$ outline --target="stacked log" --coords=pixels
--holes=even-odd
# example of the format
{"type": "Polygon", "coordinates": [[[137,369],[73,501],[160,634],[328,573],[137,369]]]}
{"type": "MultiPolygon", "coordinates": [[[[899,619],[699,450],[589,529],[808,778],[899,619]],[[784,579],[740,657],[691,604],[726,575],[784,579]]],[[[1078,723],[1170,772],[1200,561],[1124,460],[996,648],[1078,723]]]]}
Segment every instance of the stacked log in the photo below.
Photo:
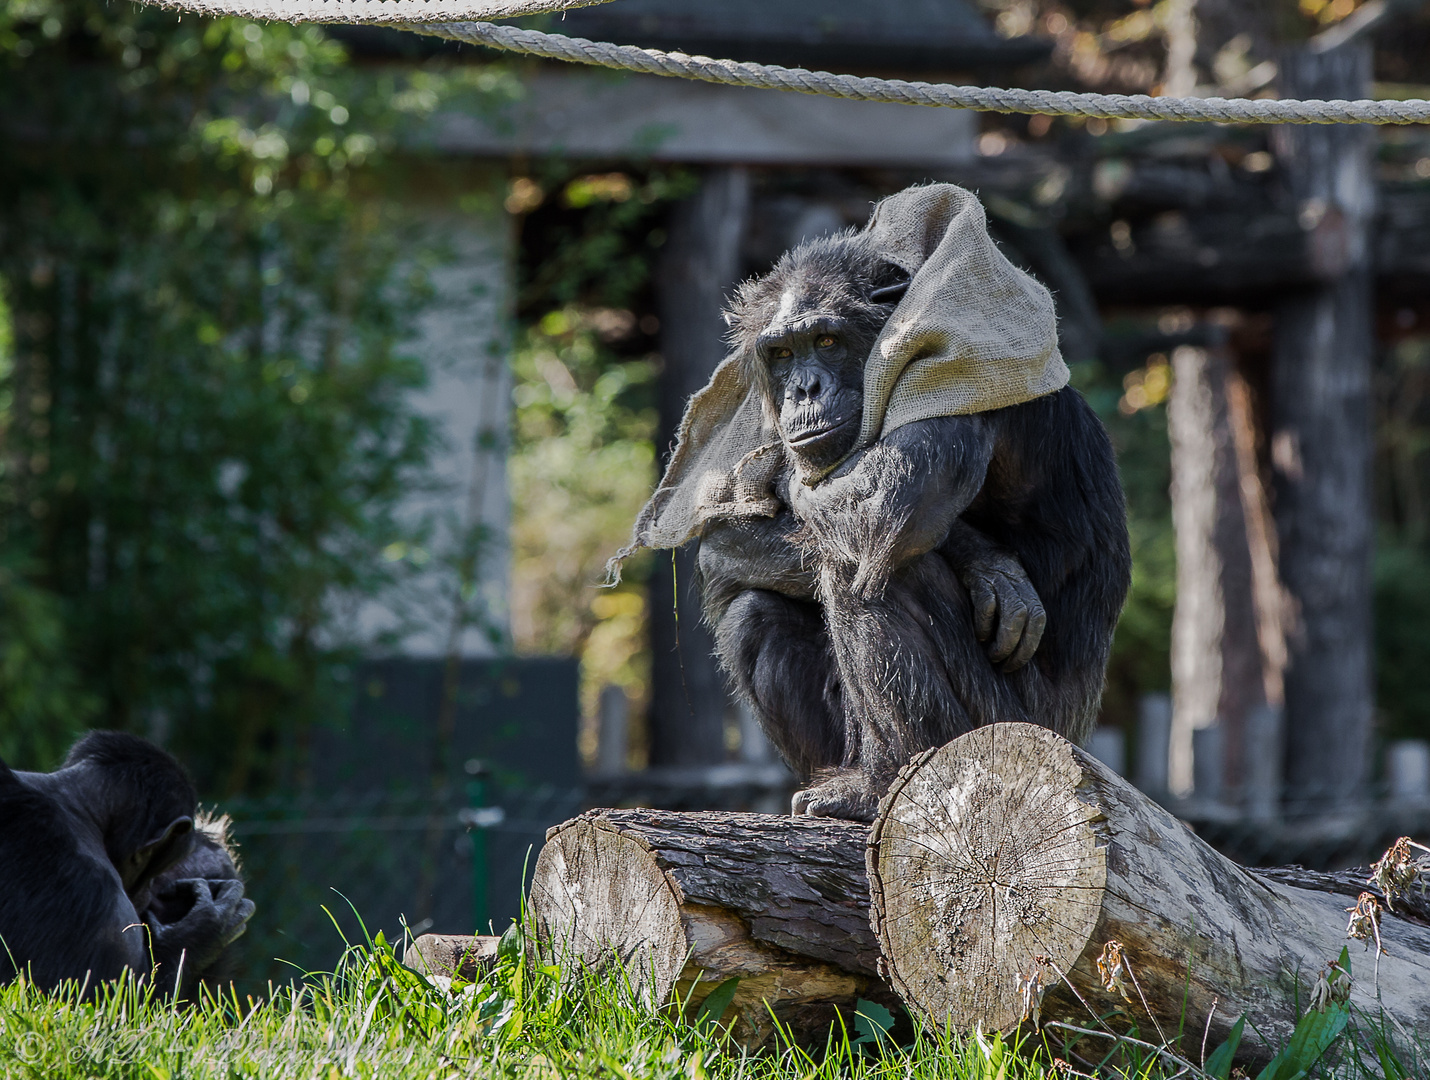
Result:
{"type": "Polygon", "coordinates": [[[405,950],[403,961],[405,965],[428,977],[459,978],[469,982],[475,982],[495,967],[497,961],[499,938],[493,935],[449,935],[425,934],[416,938],[405,950]]]}
{"type": "MultiPolygon", "coordinates": [[[[734,1035],[749,1046],[772,1038],[771,1012],[797,1036],[818,1041],[841,1019],[849,1028],[857,999],[889,1002],[891,988],[915,1015],[940,1027],[1009,1031],[1032,1019],[1095,1027],[1112,1014],[1149,1036],[1193,1030],[1215,1045],[1245,1013],[1244,1057],[1265,1060],[1288,1038],[1323,972],[1347,943],[1347,893],[1362,888],[1356,875],[1249,871],[1217,854],[1179,821],[1089,755],[1036,724],[1000,724],[982,728],[910,762],[887,794],[875,825],[751,814],[595,810],[552,830],[537,865],[530,904],[539,938],[570,967],[621,974],[650,1008],[680,1002],[693,1011],[718,984],[737,977],[734,1035]]],[[[1401,896],[1377,923],[1384,954],[1356,953],[1350,1002],[1396,1029],[1424,1037],[1430,1026],[1430,903],[1401,896]]]]}

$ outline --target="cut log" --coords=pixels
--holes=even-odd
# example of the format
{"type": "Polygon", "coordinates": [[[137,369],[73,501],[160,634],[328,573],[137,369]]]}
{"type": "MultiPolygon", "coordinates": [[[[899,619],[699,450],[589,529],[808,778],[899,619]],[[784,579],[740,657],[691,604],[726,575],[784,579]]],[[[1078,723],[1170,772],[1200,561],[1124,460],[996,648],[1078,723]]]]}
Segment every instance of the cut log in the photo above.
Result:
{"type": "Polygon", "coordinates": [[[878,949],[868,921],[868,890],[864,854],[869,826],[852,822],[743,813],[683,813],[642,810],[596,810],[551,829],[534,871],[530,903],[538,939],[565,967],[623,974],[647,1008],[682,1000],[692,1011],[725,979],[740,978],[729,1013],[735,1037],[749,1048],[767,1043],[773,1034],[770,1011],[801,1040],[821,1042],[839,1012],[850,1030],[859,997],[894,1005],[898,1001],[877,977],[878,949]]]}
{"type": "MultiPolygon", "coordinates": [[[[869,841],[872,917],[891,983],[915,1012],[940,1025],[1008,1030],[1025,1019],[1028,980],[1043,982],[1042,1017],[1092,1028],[1096,1018],[1119,1009],[1136,1021],[1144,1037],[1205,1030],[1214,1046],[1242,1013],[1249,1017],[1241,1047],[1249,1058],[1267,1058],[1289,1036],[1323,969],[1347,946],[1347,897],[1298,887],[1243,869],[1218,854],[1176,819],[1083,751],[1038,725],[1006,723],[982,728],[910,762],[886,796],[869,841]],[[1130,975],[1105,989],[1096,964],[1109,942],[1120,942],[1130,975]]],[[[1375,1016],[1383,1007],[1397,1029],[1423,1036],[1430,1032],[1430,929],[1387,912],[1379,925],[1386,952],[1377,962],[1351,941],[1354,975],[1351,1002],[1375,1016]]]]}
{"type": "Polygon", "coordinates": [[[405,951],[403,964],[425,975],[449,978],[459,977],[468,981],[476,981],[496,964],[499,937],[490,935],[451,935],[423,934],[411,943],[405,951]]]}
{"type": "Polygon", "coordinates": [[[1364,866],[1332,871],[1317,871],[1294,865],[1266,868],[1258,868],[1252,871],[1255,875],[1284,885],[1356,899],[1361,893],[1370,892],[1383,906],[1387,906],[1407,922],[1430,927],[1430,894],[1418,887],[1399,894],[1390,903],[1378,888],[1368,884],[1373,869],[1364,866]]]}

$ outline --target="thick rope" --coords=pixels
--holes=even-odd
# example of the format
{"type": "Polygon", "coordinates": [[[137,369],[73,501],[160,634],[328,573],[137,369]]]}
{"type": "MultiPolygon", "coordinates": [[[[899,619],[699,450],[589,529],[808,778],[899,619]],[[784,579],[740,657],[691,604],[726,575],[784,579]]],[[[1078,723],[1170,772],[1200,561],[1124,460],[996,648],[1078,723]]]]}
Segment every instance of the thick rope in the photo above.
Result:
{"type": "Polygon", "coordinates": [[[730,85],[785,90],[854,100],[1019,113],[1099,118],[1240,123],[1331,124],[1348,123],[1405,124],[1430,122],[1430,100],[1272,100],[1160,97],[978,87],[874,78],[709,58],[538,32],[484,22],[442,21],[513,16],[587,6],[607,0],[143,0],[158,6],[212,16],[229,15],[283,21],[392,24],[421,33],[522,54],[618,69],[730,85]]]}
{"type": "Polygon", "coordinates": [[[624,70],[731,85],[786,90],[854,100],[1094,118],[1249,123],[1326,124],[1346,123],[1401,124],[1430,122],[1430,101],[1318,100],[1272,100],[1159,97],[977,87],[863,77],[665,52],[478,22],[408,27],[418,32],[518,53],[624,70]]]}
{"type": "Polygon", "coordinates": [[[142,0],[153,6],[210,16],[238,16],[269,21],[325,23],[403,25],[418,23],[503,18],[561,11],[604,3],[610,0],[142,0]]]}

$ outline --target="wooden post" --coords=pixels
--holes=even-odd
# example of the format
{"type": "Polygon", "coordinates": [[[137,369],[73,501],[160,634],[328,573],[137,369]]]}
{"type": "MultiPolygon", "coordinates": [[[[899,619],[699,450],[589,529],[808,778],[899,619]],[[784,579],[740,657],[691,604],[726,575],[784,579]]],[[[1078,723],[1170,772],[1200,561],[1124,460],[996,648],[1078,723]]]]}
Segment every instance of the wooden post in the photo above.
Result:
{"type": "MultiPolygon", "coordinates": [[[[1371,376],[1373,344],[1370,228],[1375,208],[1372,128],[1348,125],[1277,127],[1273,139],[1277,163],[1301,226],[1310,237],[1313,267],[1322,283],[1291,296],[1279,305],[1272,367],[1271,440],[1281,577],[1289,594],[1285,772],[1287,809],[1295,813],[1350,807],[1365,797],[1372,712],[1370,571],[1373,542],[1371,376]]],[[[1321,53],[1306,48],[1282,58],[1280,90],[1283,96],[1305,98],[1369,98],[1372,49],[1359,40],[1321,53]]]]}
{"type": "Polygon", "coordinates": [[[617,685],[609,684],[601,688],[598,699],[598,735],[596,761],[596,772],[602,776],[616,776],[626,772],[628,765],[628,749],[629,701],[624,689],[617,685]]]}
{"type": "Polygon", "coordinates": [[[1167,413],[1172,465],[1172,499],[1177,551],[1177,598],[1172,637],[1173,717],[1171,735],[1170,788],[1175,795],[1224,800],[1265,817],[1279,790],[1280,766],[1277,743],[1285,656],[1274,535],[1258,463],[1256,429],[1249,389],[1224,341],[1207,347],[1179,346],[1172,354],[1174,380],[1167,413]],[[1215,762],[1197,759],[1196,745],[1217,755],[1215,762]],[[1215,783],[1193,783],[1197,775],[1215,783]]]}
{"type": "MultiPolygon", "coordinates": [[[[1028,1013],[1025,990],[1030,980],[1043,990],[1041,1018],[1096,1028],[1096,1018],[1118,1010],[1134,1020],[1145,1039],[1185,1030],[1191,1057],[1205,1029],[1214,1047],[1241,1014],[1249,1017],[1242,1044],[1246,1056],[1265,1059],[1288,1038],[1321,972],[1347,945],[1347,890],[1358,892],[1365,877],[1305,873],[1257,875],[1226,860],[1155,803],[1072,744],[1037,725],[1005,723],[981,728],[910,762],[885,798],[868,843],[872,918],[891,984],[910,1006],[933,1024],[1008,1030],[1028,1013]],[[1110,942],[1121,942],[1127,972],[1117,986],[1105,986],[1096,965],[1110,942]]],[[[1430,927],[1386,913],[1379,926],[1387,953],[1377,960],[1351,941],[1354,973],[1351,1001],[1374,1017],[1384,1008],[1388,1030],[1430,1035],[1430,927]]]]}
{"type": "MultiPolygon", "coordinates": [[[[661,325],[660,346],[664,364],[659,390],[658,450],[664,454],[671,446],[688,397],[703,386],[724,355],[725,326],[720,315],[727,295],[743,274],[741,247],[749,217],[750,179],[744,166],[707,168],[695,195],[674,210],[657,280],[661,325]]],[[[726,759],[725,726],[732,711],[724,680],[715,660],[713,638],[701,620],[700,600],[694,585],[694,545],[673,554],[657,551],[650,589],[650,629],[652,648],[652,695],[649,714],[649,762],[653,765],[694,766],[720,763],[726,759]]]]}
{"type": "Polygon", "coordinates": [[[1161,693],[1149,693],[1142,696],[1138,704],[1137,755],[1134,782],[1139,789],[1158,802],[1165,801],[1168,796],[1168,771],[1171,716],[1171,703],[1168,695],[1161,693]]]}
{"type": "Polygon", "coordinates": [[[683,813],[640,810],[595,810],[551,830],[535,868],[529,905],[539,938],[554,957],[610,977],[621,971],[648,1007],[663,1006],[677,996],[694,1010],[725,979],[740,978],[731,1007],[735,1037],[749,1048],[767,1043],[773,1033],[770,1010],[800,1038],[822,1044],[838,1012],[852,1031],[854,1006],[860,997],[898,1004],[876,974],[878,951],[868,920],[868,888],[863,857],[868,825],[824,819],[737,813],[683,813]]]}

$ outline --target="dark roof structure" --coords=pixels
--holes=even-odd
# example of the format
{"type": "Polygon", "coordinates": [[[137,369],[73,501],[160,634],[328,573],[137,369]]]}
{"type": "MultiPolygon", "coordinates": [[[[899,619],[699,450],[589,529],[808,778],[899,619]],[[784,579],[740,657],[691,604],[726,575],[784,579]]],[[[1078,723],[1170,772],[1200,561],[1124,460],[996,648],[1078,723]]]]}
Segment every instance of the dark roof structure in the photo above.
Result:
{"type": "MultiPolygon", "coordinates": [[[[1046,58],[1052,43],[1032,35],[1009,40],[998,36],[970,0],[640,0],[615,0],[609,3],[519,21],[520,25],[571,36],[738,60],[828,70],[898,74],[945,73],[1009,67],[1046,58]]],[[[459,50],[453,43],[381,27],[336,25],[329,31],[361,56],[411,58],[459,50]]]]}
{"type": "Polygon", "coordinates": [[[560,17],[545,17],[543,29],[574,36],[724,58],[799,67],[910,72],[945,71],[1012,65],[1043,59],[1052,48],[1048,40],[1031,37],[1001,39],[974,6],[964,0],[706,0],[616,0],[607,4],[571,10],[560,17]]]}

